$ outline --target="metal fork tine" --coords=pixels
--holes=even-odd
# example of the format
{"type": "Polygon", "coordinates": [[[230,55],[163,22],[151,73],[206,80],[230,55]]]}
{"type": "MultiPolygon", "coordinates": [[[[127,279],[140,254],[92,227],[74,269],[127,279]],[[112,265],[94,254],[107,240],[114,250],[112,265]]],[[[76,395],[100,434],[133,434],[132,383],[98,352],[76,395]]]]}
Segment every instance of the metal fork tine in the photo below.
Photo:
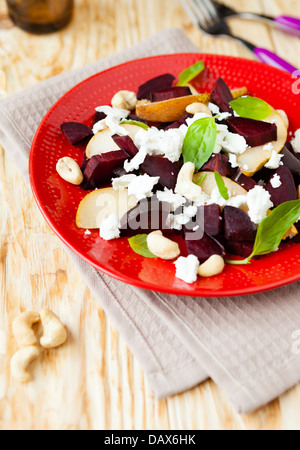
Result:
{"type": "Polygon", "coordinates": [[[199,20],[199,22],[202,27],[202,28],[206,28],[210,26],[211,23],[210,18],[207,14],[207,12],[203,6],[199,1],[200,0],[191,0],[193,4],[194,10],[196,15],[199,20]]]}
{"type": "Polygon", "coordinates": [[[188,0],[181,0],[181,2],[182,6],[188,15],[195,26],[197,27],[199,26],[199,22],[196,18],[195,12],[192,9],[188,0]]]}
{"type": "Polygon", "coordinates": [[[219,19],[219,15],[217,10],[215,6],[211,0],[202,0],[202,2],[205,6],[209,15],[210,15],[211,19],[214,20],[219,19]]]}

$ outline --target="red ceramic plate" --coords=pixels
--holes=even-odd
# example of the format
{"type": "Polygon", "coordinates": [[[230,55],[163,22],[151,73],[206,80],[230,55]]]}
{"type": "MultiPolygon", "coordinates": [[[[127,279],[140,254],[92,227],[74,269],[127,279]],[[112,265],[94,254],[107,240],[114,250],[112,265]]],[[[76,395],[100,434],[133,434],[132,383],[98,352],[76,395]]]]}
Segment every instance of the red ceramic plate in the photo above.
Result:
{"type": "Polygon", "coordinates": [[[75,226],[76,209],[86,192],[63,181],[55,171],[57,159],[69,155],[81,164],[83,151],[70,145],[60,130],[60,124],[67,121],[79,121],[91,125],[95,106],[110,104],[112,96],[118,91],[124,89],[136,91],[138,86],[152,77],[168,72],[178,76],[182,70],[201,59],[205,62],[207,68],[194,83],[201,92],[209,92],[218,76],[222,76],[231,88],[247,86],[251,94],[262,98],[277,108],[285,110],[290,118],[290,128],[292,132],[300,127],[300,97],[292,93],[292,80],[290,75],[260,63],[238,58],[200,54],[177,54],[154,57],[130,62],[98,74],[76,86],[59,100],[46,115],[37,132],[31,149],[29,170],[32,189],[38,204],[47,222],[64,243],[78,255],[95,268],[123,282],[143,288],[172,294],[207,297],[244,295],[271,289],[300,280],[300,244],[287,245],[281,250],[252,263],[248,266],[233,267],[228,265],[222,275],[209,279],[200,279],[193,285],[189,285],[175,278],[175,268],[173,263],[160,260],[146,259],[135,254],[131,249],[126,238],[108,242],[101,239],[96,231],[87,236],[75,226]]]}

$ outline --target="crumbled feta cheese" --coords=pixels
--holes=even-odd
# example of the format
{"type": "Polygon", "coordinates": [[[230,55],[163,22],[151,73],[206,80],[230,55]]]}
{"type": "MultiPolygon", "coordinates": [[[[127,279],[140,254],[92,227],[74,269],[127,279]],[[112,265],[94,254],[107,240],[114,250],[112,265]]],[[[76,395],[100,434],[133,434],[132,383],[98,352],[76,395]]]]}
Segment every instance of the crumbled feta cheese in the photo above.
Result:
{"type": "Polygon", "coordinates": [[[212,204],[216,204],[220,206],[221,207],[225,207],[227,203],[227,202],[221,195],[218,187],[216,187],[212,190],[210,199],[208,200],[206,204],[208,205],[212,204]]]}
{"type": "Polygon", "coordinates": [[[234,117],[240,117],[240,116],[234,109],[233,114],[234,112],[234,117]]]}
{"type": "Polygon", "coordinates": [[[199,230],[200,226],[198,225],[194,227],[193,230],[195,232],[199,230]]]}
{"type": "Polygon", "coordinates": [[[107,106],[96,107],[96,111],[104,113],[107,117],[104,119],[99,121],[94,125],[93,129],[93,133],[95,134],[107,128],[111,129],[112,134],[128,135],[127,130],[123,127],[120,126],[121,121],[126,118],[127,118],[130,113],[130,111],[107,106]]]}
{"type": "Polygon", "coordinates": [[[225,137],[225,138],[222,144],[223,149],[230,153],[235,154],[242,154],[247,150],[248,146],[246,141],[244,137],[238,134],[229,132],[225,137]]]}
{"type": "Polygon", "coordinates": [[[124,168],[128,173],[139,169],[139,167],[143,164],[145,160],[147,155],[147,151],[145,149],[141,149],[131,160],[126,160],[124,163],[124,168]]]}
{"type": "Polygon", "coordinates": [[[221,121],[228,119],[229,117],[233,117],[232,116],[230,113],[224,112],[222,113],[221,113],[216,116],[216,120],[221,121]]]}
{"type": "Polygon", "coordinates": [[[208,107],[212,113],[212,114],[216,115],[220,114],[220,110],[218,106],[213,103],[210,102],[208,105],[208,107]]]}
{"type": "Polygon", "coordinates": [[[282,184],[280,177],[278,174],[275,174],[270,181],[271,184],[274,189],[275,189],[279,188],[282,184]]]}
{"type": "Polygon", "coordinates": [[[179,194],[175,194],[172,190],[165,188],[165,190],[163,191],[158,191],[156,195],[157,195],[158,200],[161,202],[166,202],[170,204],[170,211],[173,212],[184,205],[186,203],[186,199],[180,195],[179,194]]]}
{"type": "Polygon", "coordinates": [[[118,190],[124,191],[135,178],[137,178],[137,176],[133,174],[129,174],[112,180],[112,185],[113,189],[117,191],[118,190]]]}
{"type": "Polygon", "coordinates": [[[229,199],[226,203],[226,206],[231,206],[236,208],[240,208],[245,205],[247,204],[247,195],[239,195],[234,197],[233,197],[229,199]]]}
{"type": "Polygon", "coordinates": [[[274,147],[272,143],[271,142],[269,143],[265,145],[264,144],[263,150],[268,151],[273,151],[274,147]]]}
{"type": "Polygon", "coordinates": [[[197,214],[198,209],[196,205],[192,205],[187,207],[183,207],[183,211],[182,213],[170,214],[168,217],[168,222],[167,222],[170,229],[181,230],[183,226],[188,224],[197,214]]]}
{"type": "Polygon", "coordinates": [[[201,119],[207,118],[211,118],[210,114],[204,113],[199,112],[201,113],[197,113],[191,118],[187,118],[186,121],[188,127],[189,127],[195,122],[201,119]]]}
{"type": "Polygon", "coordinates": [[[291,142],[291,144],[295,153],[300,153],[300,129],[298,129],[295,133],[295,135],[291,142]]]}
{"type": "Polygon", "coordinates": [[[153,192],[152,191],[154,187],[159,181],[160,177],[150,177],[150,176],[146,174],[144,175],[135,177],[129,184],[128,187],[128,195],[135,195],[137,199],[137,200],[141,200],[145,198],[149,198],[153,196],[153,192]]]}
{"type": "Polygon", "coordinates": [[[213,153],[216,154],[220,153],[223,147],[223,143],[225,138],[229,132],[228,127],[225,125],[223,125],[217,124],[217,135],[215,147],[213,153]]]}
{"type": "Polygon", "coordinates": [[[249,210],[248,214],[250,218],[253,223],[259,225],[267,216],[267,211],[274,206],[270,199],[271,197],[268,191],[266,191],[262,186],[257,186],[248,192],[247,199],[247,203],[249,210]]]}
{"type": "Polygon", "coordinates": [[[209,195],[207,194],[203,191],[202,191],[201,195],[198,197],[194,203],[197,207],[205,205],[209,199],[209,195]]]}
{"type": "Polygon", "coordinates": [[[266,168],[271,169],[278,169],[282,164],[283,166],[283,162],[280,162],[284,155],[280,154],[279,154],[274,150],[273,150],[271,158],[265,166],[266,168]]]}
{"type": "Polygon", "coordinates": [[[85,235],[91,235],[91,231],[90,230],[86,230],[85,233],[85,235]]]}
{"type": "Polygon", "coordinates": [[[100,237],[107,241],[116,239],[120,237],[120,232],[119,227],[120,229],[120,223],[118,218],[116,214],[112,214],[107,218],[102,221],[100,228],[100,237]]]}
{"type": "Polygon", "coordinates": [[[231,164],[232,168],[236,168],[240,166],[238,164],[237,161],[237,156],[233,154],[229,154],[229,163],[231,164]]]}
{"type": "Polygon", "coordinates": [[[189,284],[192,284],[197,281],[197,275],[200,264],[198,259],[197,257],[193,255],[189,255],[187,258],[181,257],[174,263],[176,267],[176,278],[177,278],[189,284]]]}

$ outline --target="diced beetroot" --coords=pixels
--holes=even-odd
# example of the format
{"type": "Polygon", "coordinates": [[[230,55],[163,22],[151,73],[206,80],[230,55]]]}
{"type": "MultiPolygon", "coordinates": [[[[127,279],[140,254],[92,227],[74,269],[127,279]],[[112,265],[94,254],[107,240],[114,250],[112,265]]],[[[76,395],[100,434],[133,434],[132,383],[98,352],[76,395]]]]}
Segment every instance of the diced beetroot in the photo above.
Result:
{"type": "Polygon", "coordinates": [[[185,241],[188,253],[197,256],[201,263],[205,262],[209,258],[213,255],[219,255],[223,257],[225,256],[225,250],[221,243],[217,240],[209,235],[204,233],[202,239],[197,239],[198,231],[193,232],[189,231],[185,233],[185,241]]]}
{"type": "Polygon", "coordinates": [[[83,173],[87,165],[88,161],[86,155],[86,153],[84,153],[82,162],[81,166],[81,170],[83,173]]]}
{"type": "Polygon", "coordinates": [[[300,176],[300,162],[298,158],[288,149],[287,145],[279,152],[285,156],[282,159],[282,161],[287,168],[294,174],[300,176]]]}
{"type": "Polygon", "coordinates": [[[188,114],[186,114],[183,118],[177,121],[172,123],[165,128],[165,132],[166,131],[170,129],[177,129],[181,127],[181,125],[187,125],[186,119],[193,117],[192,115],[188,114]]]}
{"type": "Polygon", "coordinates": [[[199,226],[204,228],[205,233],[213,237],[220,235],[222,231],[223,225],[221,210],[220,206],[215,204],[211,204],[213,205],[199,206],[197,216],[202,223],[199,223],[199,226]]]}
{"type": "Polygon", "coordinates": [[[136,115],[134,114],[130,114],[127,119],[128,120],[130,120],[144,123],[144,124],[148,125],[148,122],[147,121],[142,119],[136,115]]]}
{"type": "Polygon", "coordinates": [[[99,112],[97,111],[94,116],[94,121],[93,125],[94,125],[98,122],[105,119],[107,117],[105,113],[101,112],[99,112]]]}
{"type": "Polygon", "coordinates": [[[158,90],[163,89],[167,89],[171,87],[175,79],[176,78],[172,75],[167,73],[167,74],[162,75],[154,78],[148,81],[139,87],[137,96],[138,100],[142,100],[145,99],[150,100],[151,93],[158,90]]]}
{"type": "Polygon", "coordinates": [[[281,185],[277,188],[272,187],[272,182],[273,176],[265,188],[271,195],[271,200],[276,207],[285,202],[290,201],[297,200],[298,197],[294,179],[291,172],[286,166],[281,166],[276,170],[275,175],[280,176],[281,185]]]}
{"type": "Polygon", "coordinates": [[[148,234],[156,230],[160,230],[166,233],[171,231],[170,230],[167,224],[167,219],[170,212],[169,204],[164,202],[159,202],[156,196],[151,197],[151,198],[140,201],[138,205],[123,216],[120,222],[121,226],[120,230],[122,236],[130,237],[139,234],[148,234]]]}
{"type": "Polygon", "coordinates": [[[241,242],[227,241],[229,240],[224,239],[224,244],[226,251],[227,255],[232,255],[239,256],[243,258],[247,258],[252,254],[253,250],[254,243],[252,242],[247,241],[241,242]]]}
{"type": "Polygon", "coordinates": [[[264,167],[265,168],[263,168],[254,174],[252,178],[253,178],[255,182],[260,183],[258,182],[262,181],[266,184],[269,182],[270,178],[274,175],[275,171],[274,169],[268,169],[264,167]]]}
{"type": "Polygon", "coordinates": [[[231,132],[236,133],[244,137],[248,145],[252,147],[263,145],[272,141],[277,141],[277,125],[275,124],[265,122],[246,118],[240,117],[230,117],[225,121],[229,128],[231,132]]]}
{"type": "Polygon", "coordinates": [[[150,100],[153,102],[158,102],[167,100],[175,98],[183,97],[191,95],[191,91],[189,87],[183,87],[173,87],[166,89],[162,89],[155,91],[151,93],[150,100]]]}
{"type": "Polygon", "coordinates": [[[110,182],[113,175],[113,170],[118,167],[119,167],[130,157],[124,150],[120,150],[94,156],[88,160],[87,164],[84,171],[84,180],[81,186],[86,190],[90,190],[102,187],[108,182],[110,182]]]}
{"type": "Polygon", "coordinates": [[[92,137],[93,133],[92,129],[88,126],[84,124],[76,122],[66,122],[68,123],[63,123],[60,127],[62,131],[65,135],[70,143],[73,145],[77,144],[79,142],[88,137],[92,137]]]}
{"type": "Polygon", "coordinates": [[[257,184],[252,178],[248,177],[245,175],[239,170],[235,177],[233,178],[233,182],[234,181],[244,188],[245,190],[249,191],[255,188],[256,185],[257,187],[257,184]]]}
{"type": "Polygon", "coordinates": [[[112,138],[114,141],[120,148],[121,149],[128,153],[131,157],[134,157],[139,151],[137,147],[135,145],[132,139],[128,136],[123,136],[116,134],[117,135],[113,135],[112,138]]]}
{"type": "Polygon", "coordinates": [[[143,171],[152,177],[160,177],[159,181],[160,185],[169,189],[175,190],[177,180],[182,164],[177,162],[173,163],[166,158],[158,156],[153,156],[147,155],[145,160],[141,167],[143,171]]]}
{"type": "Polygon", "coordinates": [[[222,176],[226,177],[230,177],[234,174],[234,170],[229,162],[228,158],[225,155],[221,154],[213,154],[209,160],[204,165],[201,169],[201,171],[209,171],[213,172],[216,171],[222,176]]]}
{"type": "Polygon", "coordinates": [[[255,226],[251,221],[249,217],[245,212],[240,209],[233,207],[229,206],[225,206],[223,210],[225,238],[233,242],[254,241],[256,236],[257,230],[255,226]]]}
{"type": "Polygon", "coordinates": [[[228,86],[222,78],[218,78],[211,92],[211,97],[213,102],[220,108],[221,112],[226,112],[233,113],[233,111],[229,104],[232,100],[233,102],[233,97],[231,92],[228,86]]]}

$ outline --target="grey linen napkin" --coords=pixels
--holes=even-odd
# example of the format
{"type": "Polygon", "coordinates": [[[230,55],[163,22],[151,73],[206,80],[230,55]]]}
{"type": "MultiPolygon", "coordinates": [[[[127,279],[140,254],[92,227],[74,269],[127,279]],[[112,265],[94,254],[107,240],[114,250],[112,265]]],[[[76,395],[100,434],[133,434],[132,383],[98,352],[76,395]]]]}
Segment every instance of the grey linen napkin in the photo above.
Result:
{"type": "MultiPolygon", "coordinates": [[[[97,271],[67,250],[82,276],[108,315],[114,322],[133,353],[138,359],[156,396],[161,398],[184,391],[202,382],[209,376],[222,388],[239,412],[244,413],[252,411],[276,398],[300,380],[300,342],[296,342],[300,335],[300,310],[299,287],[298,283],[271,292],[237,298],[211,299],[174,296],[145,291],[119,282],[97,271]]],[[[121,53],[91,64],[80,69],[54,77],[0,102],[0,141],[28,182],[28,157],[32,140],[38,125],[47,111],[59,97],[77,83],[93,74],[126,61],[151,55],[198,51],[180,30],[172,29],[158,33],[147,40],[121,53]]]]}

